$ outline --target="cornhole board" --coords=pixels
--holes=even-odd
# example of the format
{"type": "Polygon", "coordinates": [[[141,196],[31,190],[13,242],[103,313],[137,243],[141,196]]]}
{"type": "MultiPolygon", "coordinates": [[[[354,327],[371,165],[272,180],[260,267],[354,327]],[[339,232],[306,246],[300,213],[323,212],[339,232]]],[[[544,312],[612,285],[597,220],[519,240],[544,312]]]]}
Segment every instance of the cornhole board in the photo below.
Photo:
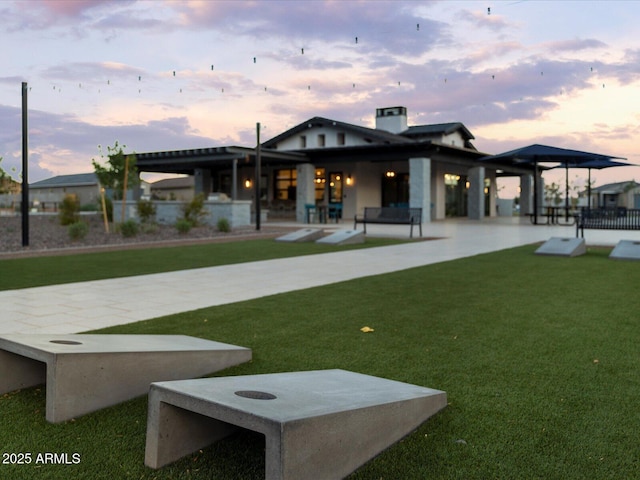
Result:
{"type": "Polygon", "coordinates": [[[294,242],[308,242],[317,240],[323,236],[323,232],[321,229],[313,228],[304,228],[306,229],[301,229],[276,238],[276,241],[293,243],[294,242]]]}
{"type": "Polygon", "coordinates": [[[150,389],[145,458],[145,465],[157,469],[223,438],[240,428],[260,433],[265,436],[265,464],[267,480],[341,479],[378,454],[413,431],[429,418],[447,405],[446,392],[343,370],[321,370],[153,383],[150,389]]]}
{"type": "Polygon", "coordinates": [[[323,244],[340,245],[355,244],[364,243],[365,239],[365,235],[363,231],[353,230],[340,229],[329,235],[322,238],[316,240],[316,243],[323,244]]]}
{"type": "Polygon", "coordinates": [[[252,352],[247,348],[181,335],[97,335],[12,334],[0,336],[0,394],[28,387],[46,383],[46,420],[56,424],[136,397],[147,393],[152,382],[200,377],[251,360],[252,352]]]}
{"type": "Polygon", "coordinates": [[[572,238],[552,237],[535,251],[535,254],[542,255],[550,255],[572,257],[582,255],[586,253],[586,244],[584,238],[572,238]]]}
{"type": "Polygon", "coordinates": [[[610,254],[608,258],[619,260],[640,260],[640,241],[621,240],[614,248],[610,254]]]}

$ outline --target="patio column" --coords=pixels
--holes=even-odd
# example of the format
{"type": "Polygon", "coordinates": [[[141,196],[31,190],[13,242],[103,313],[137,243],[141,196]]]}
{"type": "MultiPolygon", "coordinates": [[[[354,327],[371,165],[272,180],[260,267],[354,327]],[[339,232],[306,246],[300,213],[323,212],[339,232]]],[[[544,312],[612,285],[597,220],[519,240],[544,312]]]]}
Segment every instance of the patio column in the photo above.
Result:
{"type": "Polygon", "coordinates": [[[520,216],[525,216],[533,212],[533,176],[530,174],[524,174],[520,176],[520,199],[519,203],[520,207],[520,216]]]}
{"type": "Polygon", "coordinates": [[[409,161],[409,204],[411,208],[422,208],[422,222],[425,223],[431,222],[431,158],[410,158],[409,161]]]}
{"type": "Polygon", "coordinates": [[[467,204],[468,212],[468,219],[481,220],[485,217],[485,200],[484,189],[485,167],[474,167],[469,169],[468,174],[469,187],[467,204]]]}
{"type": "Polygon", "coordinates": [[[296,221],[299,223],[305,223],[306,217],[305,204],[315,204],[315,186],[314,182],[315,174],[315,166],[307,163],[297,165],[296,196],[296,221]]]}
{"type": "Polygon", "coordinates": [[[194,172],[194,191],[195,195],[202,193],[205,195],[205,198],[208,197],[211,192],[211,172],[206,169],[197,168],[194,172]]]}

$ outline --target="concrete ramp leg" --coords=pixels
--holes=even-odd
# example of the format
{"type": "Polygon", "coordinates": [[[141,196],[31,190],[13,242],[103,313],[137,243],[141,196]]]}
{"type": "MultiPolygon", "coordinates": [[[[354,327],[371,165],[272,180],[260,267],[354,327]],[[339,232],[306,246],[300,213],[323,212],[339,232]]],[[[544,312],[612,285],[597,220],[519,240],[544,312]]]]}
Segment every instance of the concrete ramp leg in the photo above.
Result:
{"type": "Polygon", "coordinates": [[[234,426],[265,434],[266,480],[294,480],[310,478],[341,479],[417,428],[430,417],[447,405],[446,392],[341,370],[322,370],[236,377],[226,377],[153,383],[149,398],[145,464],[152,468],[160,468],[231,433],[234,426]]]}
{"type": "Polygon", "coordinates": [[[552,237],[535,251],[535,254],[542,255],[550,255],[572,257],[582,255],[586,253],[586,244],[584,238],[570,238],[552,237]]]}

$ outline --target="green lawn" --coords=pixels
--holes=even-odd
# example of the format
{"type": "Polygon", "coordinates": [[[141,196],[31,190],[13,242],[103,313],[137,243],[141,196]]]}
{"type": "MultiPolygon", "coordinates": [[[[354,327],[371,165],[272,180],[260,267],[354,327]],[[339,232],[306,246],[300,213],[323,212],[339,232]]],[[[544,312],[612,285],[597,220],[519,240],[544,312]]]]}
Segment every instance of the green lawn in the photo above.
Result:
{"type": "Polygon", "coordinates": [[[272,239],[240,241],[225,243],[215,243],[174,247],[110,251],[72,255],[0,260],[0,290],[16,289],[47,285],[86,281],[180,270],[297,256],[390,245],[407,242],[407,240],[368,237],[363,244],[339,246],[310,243],[287,243],[277,242],[272,239]]]}
{"type": "MultiPolygon", "coordinates": [[[[640,333],[636,287],[640,282],[638,263],[610,261],[606,250],[594,250],[576,259],[533,256],[534,245],[419,268],[186,313],[108,329],[101,333],[181,333],[251,347],[255,356],[250,363],[227,370],[218,375],[252,374],[314,369],[340,368],[445,390],[450,405],[415,432],[355,472],[352,479],[572,479],[639,478],[640,466],[636,436],[640,428],[640,411],[637,406],[640,395],[640,333]],[[374,329],[373,333],[361,333],[363,325],[374,329]]],[[[51,425],[44,421],[44,389],[35,388],[0,396],[0,435],[3,452],[60,452],[81,454],[79,465],[0,465],[0,478],[93,479],[264,479],[263,438],[249,433],[239,434],[156,472],[143,466],[146,418],[146,398],[137,399],[63,424],[51,425]]]]}

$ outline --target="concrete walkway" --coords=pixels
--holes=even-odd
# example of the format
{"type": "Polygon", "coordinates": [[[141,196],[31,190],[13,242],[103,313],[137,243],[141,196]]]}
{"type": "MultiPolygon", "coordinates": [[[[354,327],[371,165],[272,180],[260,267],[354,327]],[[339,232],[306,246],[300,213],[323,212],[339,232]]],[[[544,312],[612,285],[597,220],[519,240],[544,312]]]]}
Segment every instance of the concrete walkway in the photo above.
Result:
{"type": "MultiPolygon", "coordinates": [[[[257,298],[265,296],[411,268],[548,240],[552,237],[575,237],[575,227],[549,226],[533,226],[529,222],[516,219],[488,219],[484,221],[452,220],[435,222],[423,225],[424,235],[439,239],[391,246],[231,265],[132,277],[67,284],[0,292],[0,333],[76,333],[109,326],[124,324],[181,312],[257,298]]],[[[640,232],[608,231],[592,230],[585,233],[588,245],[615,245],[620,240],[640,241],[640,232]]],[[[368,235],[405,237],[409,234],[406,226],[379,225],[368,229],[368,235]]],[[[350,229],[352,225],[346,223],[338,227],[350,229]]]]}

